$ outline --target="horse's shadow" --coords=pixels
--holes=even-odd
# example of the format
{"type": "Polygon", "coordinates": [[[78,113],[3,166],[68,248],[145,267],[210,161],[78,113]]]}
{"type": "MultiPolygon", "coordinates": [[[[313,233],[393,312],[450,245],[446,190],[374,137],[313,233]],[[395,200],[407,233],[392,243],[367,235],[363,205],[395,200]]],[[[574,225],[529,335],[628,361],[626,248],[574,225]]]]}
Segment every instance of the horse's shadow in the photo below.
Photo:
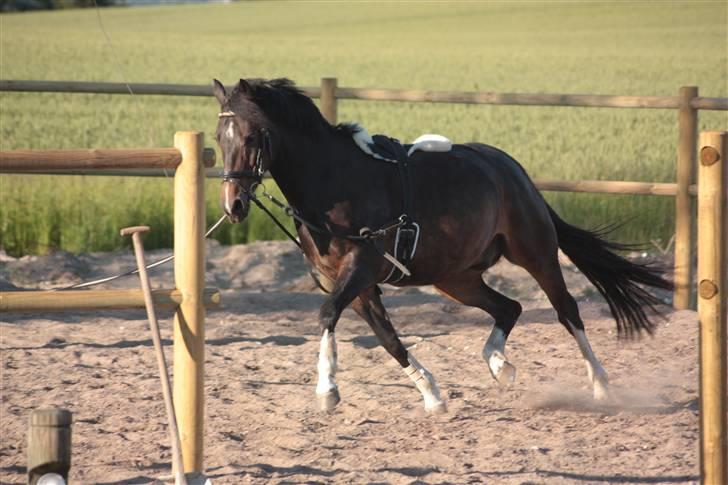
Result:
{"type": "MultiPolygon", "coordinates": [[[[471,470],[461,474],[462,483],[471,483],[475,481],[503,480],[534,474],[543,479],[569,480],[588,483],[598,482],[619,484],[624,483],[654,484],[661,483],[683,483],[694,482],[699,479],[699,475],[658,475],[652,476],[591,474],[552,470],[538,469],[526,470],[521,468],[514,470],[471,470]]],[[[221,471],[221,467],[207,469],[207,477],[213,480],[253,478],[260,479],[276,479],[283,483],[332,483],[339,475],[354,473],[358,470],[332,469],[323,469],[305,465],[277,466],[265,463],[254,463],[234,466],[234,471],[221,471]]],[[[387,467],[374,470],[378,473],[395,473],[401,475],[403,479],[415,479],[412,484],[423,484],[428,482],[421,481],[430,474],[443,472],[437,466],[404,466],[402,467],[387,467]]],[[[157,478],[145,474],[123,480],[110,482],[99,482],[99,485],[164,483],[157,478]]],[[[150,471],[167,469],[169,464],[156,463],[143,468],[150,471]]],[[[391,482],[385,481],[365,482],[371,485],[391,482]]]]}

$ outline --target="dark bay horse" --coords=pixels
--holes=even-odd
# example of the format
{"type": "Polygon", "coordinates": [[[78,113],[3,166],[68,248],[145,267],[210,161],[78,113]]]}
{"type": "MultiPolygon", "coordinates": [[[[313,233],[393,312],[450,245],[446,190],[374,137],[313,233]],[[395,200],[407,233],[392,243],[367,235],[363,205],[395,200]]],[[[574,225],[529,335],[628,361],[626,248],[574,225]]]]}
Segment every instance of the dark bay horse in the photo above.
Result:
{"type": "Polygon", "coordinates": [[[447,152],[414,152],[408,162],[410,168],[405,175],[395,163],[383,163],[364,153],[352,139],[360,129],[354,125],[329,125],[313,102],[286,79],[269,80],[241,80],[228,95],[220,81],[214,80],[213,91],[221,106],[216,136],[225,162],[220,202],[231,221],[238,222],[246,218],[256,186],[264,171],[269,171],[298,217],[297,230],[305,255],[324,278],[330,292],[320,310],[321,341],[316,392],[322,409],[332,409],[340,399],[335,381],[336,359],[335,326],[343,310],[350,305],[371,327],[383,347],[393,356],[423,395],[426,411],[443,412],[447,409],[432,375],[403,347],[382,304],[378,285],[391,273],[393,265],[384,255],[393,251],[396,231],[381,231],[380,237],[358,238],[363,228],[378,229],[398,220],[409,197],[409,218],[419,223],[420,233],[414,258],[408,262],[409,276],[404,276],[395,286],[434,285],[440,292],[462,304],[481,308],[496,320],[482,353],[493,377],[503,385],[515,379],[515,368],[505,357],[505,343],[520,314],[522,305],[485,285],[481,274],[503,257],[528,271],[547,295],[562,324],[575,339],[585,360],[595,399],[608,397],[608,377],[587,340],[576,302],[567,290],[557,257],[559,247],[606,299],[621,335],[629,336],[653,329],[644,310],[660,302],[642,286],[668,289],[672,286],[655,267],[631,262],[614,253],[628,247],[605,239],[606,230],[587,231],[566,223],[549,207],[520,164],[501,150],[479,143],[455,145],[447,152]],[[407,177],[409,190],[404,188],[403,177],[407,177]]]}

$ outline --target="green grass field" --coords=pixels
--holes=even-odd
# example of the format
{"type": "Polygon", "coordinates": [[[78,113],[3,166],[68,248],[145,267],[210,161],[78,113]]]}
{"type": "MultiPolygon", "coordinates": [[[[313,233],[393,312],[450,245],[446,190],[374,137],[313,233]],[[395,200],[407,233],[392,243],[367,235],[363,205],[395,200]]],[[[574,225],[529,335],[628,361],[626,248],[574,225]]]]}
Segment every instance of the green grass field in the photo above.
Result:
{"type": "MultiPolygon", "coordinates": [[[[102,9],[99,14],[115,48],[109,49],[94,9],[0,15],[0,78],[9,79],[207,83],[215,76],[229,84],[241,77],[289,77],[304,86],[318,85],[321,76],[338,76],[340,86],[426,89],[645,95],[676,95],[680,86],[698,85],[703,96],[728,97],[727,8],[725,2],[539,3],[422,3],[241,2],[229,4],[102,9]]],[[[339,120],[361,122],[369,129],[409,141],[424,132],[439,132],[458,142],[479,140],[500,147],[514,156],[537,178],[673,181],[677,135],[677,113],[673,110],[474,106],[347,101],[339,103],[339,120]]],[[[154,226],[149,247],[171,245],[171,180],[160,179],[48,176],[0,176],[0,246],[13,256],[59,248],[75,251],[110,250],[125,244],[117,235],[119,227],[144,223],[154,226]]],[[[170,146],[175,130],[205,130],[211,145],[218,107],[214,98],[13,93],[0,93],[1,149],[38,148],[170,146]]],[[[617,237],[632,241],[669,238],[673,230],[673,200],[669,198],[549,193],[546,197],[568,221],[587,227],[629,218],[617,237]]],[[[258,214],[244,227],[226,226],[218,235],[224,243],[279,236],[275,228],[258,214]]],[[[728,113],[702,111],[699,129],[728,129],[728,113]]],[[[217,181],[208,182],[208,220],[218,218],[217,181]]]]}

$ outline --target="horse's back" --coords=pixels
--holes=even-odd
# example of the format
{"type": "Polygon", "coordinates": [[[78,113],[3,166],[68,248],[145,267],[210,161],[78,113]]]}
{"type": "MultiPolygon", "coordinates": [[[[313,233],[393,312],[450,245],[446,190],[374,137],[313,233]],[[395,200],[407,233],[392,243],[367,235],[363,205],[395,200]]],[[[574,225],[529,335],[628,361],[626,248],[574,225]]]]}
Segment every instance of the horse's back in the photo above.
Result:
{"type": "Polygon", "coordinates": [[[483,223],[480,227],[487,231],[490,237],[500,234],[511,236],[536,231],[545,237],[554,231],[547,204],[523,167],[512,157],[504,151],[483,143],[454,144],[452,151],[447,153],[429,153],[420,155],[421,164],[415,166],[415,171],[422,171],[429,177],[439,174],[435,179],[463,211],[480,210],[483,223]]]}
{"type": "Polygon", "coordinates": [[[547,214],[543,199],[522,165],[504,151],[484,143],[469,143],[465,144],[455,144],[450,152],[440,153],[420,153],[414,160],[414,170],[427,178],[438,174],[435,180],[442,185],[449,183],[458,190],[470,188],[483,196],[497,197],[500,203],[510,205],[509,202],[520,201],[522,205],[535,209],[540,207],[547,214]]]}

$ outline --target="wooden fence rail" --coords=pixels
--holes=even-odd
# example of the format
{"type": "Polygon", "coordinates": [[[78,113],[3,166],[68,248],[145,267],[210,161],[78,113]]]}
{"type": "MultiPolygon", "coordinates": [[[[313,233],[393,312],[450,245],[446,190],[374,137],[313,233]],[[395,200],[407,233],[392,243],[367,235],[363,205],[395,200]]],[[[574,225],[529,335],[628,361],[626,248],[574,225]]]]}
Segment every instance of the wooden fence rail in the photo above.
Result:
{"type": "MultiPolygon", "coordinates": [[[[37,173],[47,171],[87,170],[94,173],[103,174],[109,169],[123,170],[128,169],[174,169],[182,162],[182,153],[176,148],[147,148],[143,149],[113,149],[27,150],[5,151],[0,152],[0,173],[37,173]]],[[[214,149],[207,148],[203,150],[203,162],[205,167],[214,167],[216,157],[214,149]]]]}
{"type": "MultiPolygon", "coordinates": [[[[675,183],[661,183],[629,181],[590,180],[568,181],[534,179],[534,183],[539,190],[544,191],[628,195],[676,196],[679,186],[675,183]]],[[[0,169],[0,173],[47,175],[101,176],[169,177],[174,175],[174,169],[130,169],[108,170],[101,171],[93,169],[55,170],[29,170],[20,168],[16,170],[12,169],[0,169]]],[[[222,172],[220,168],[205,168],[205,178],[220,179],[222,172]]],[[[688,194],[693,197],[697,195],[697,187],[694,183],[688,186],[688,194]]]]}
{"type": "MultiPolygon", "coordinates": [[[[39,291],[10,291],[0,292],[0,312],[65,312],[140,309],[145,309],[144,297],[140,289],[110,289],[108,290],[80,290],[58,291],[43,290],[39,291]]],[[[174,309],[184,300],[181,290],[157,289],[152,291],[154,304],[156,308],[174,309]]],[[[215,288],[205,288],[202,295],[202,302],[205,307],[212,307],[218,305],[220,301],[220,292],[215,288]]]]}
{"type": "MultiPolygon", "coordinates": [[[[100,176],[107,177],[111,176],[130,177],[172,177],[176,172],[175,168],[165,169],[148,168],[134,169],[106,169],[102,171],[95,169],[76,169],[62,170],[58,169],[38,170],[24,170],[21,168],[17,170],[0,170],[0,173],[13,174],[51,175],[70,176],[100,176]]],[[[205,167],[205,178],[221,178],[222,170],[219,168],[213,168],[205,167]]],[[[211,148],[205,150],[215,151],[211,148]]]]}
{"type": "MultiPolygon", "coordinates": [[[[473,92],[391,89],[337,87],[333,81],[336,100],[366,100],[412,102],[540,106],[555,106],[625,108],[678,109],[681,105],[681,96],[628,96],[577,94],[549,94],[473,92]]],[[[103,94],[130,94],[130,90],[136,95],[161,95],[206,97],[212,95],[211,85],[136,83],[132,84],[100,82],[12,80],[0,80],[0,91],[15,92],[49,92],[103,94]]],[[[728,98],[697,97],[690,102],[694,109],[728,110],[728,98]]],[[[321,98],[326,86],[300,87],[311,98],[321,98]]],[[[337,78],[322,78],[322,84],[330,83],[337,78]]]]}
{"type": "MultiPolygon", "coordinates": [[[[573,181],[564,181],[534,180],[534,183],[539,190],[544,191],[576,192],[585,193],[617,194],[628,195],[676,196],[678,192],[678,184],[674,183],[659,183],[624,181],[589,180],[573,181]]],[[[688,187],[688,193],[693,196],[697,195],[697,186],[693,184],[688,187]]]]}

